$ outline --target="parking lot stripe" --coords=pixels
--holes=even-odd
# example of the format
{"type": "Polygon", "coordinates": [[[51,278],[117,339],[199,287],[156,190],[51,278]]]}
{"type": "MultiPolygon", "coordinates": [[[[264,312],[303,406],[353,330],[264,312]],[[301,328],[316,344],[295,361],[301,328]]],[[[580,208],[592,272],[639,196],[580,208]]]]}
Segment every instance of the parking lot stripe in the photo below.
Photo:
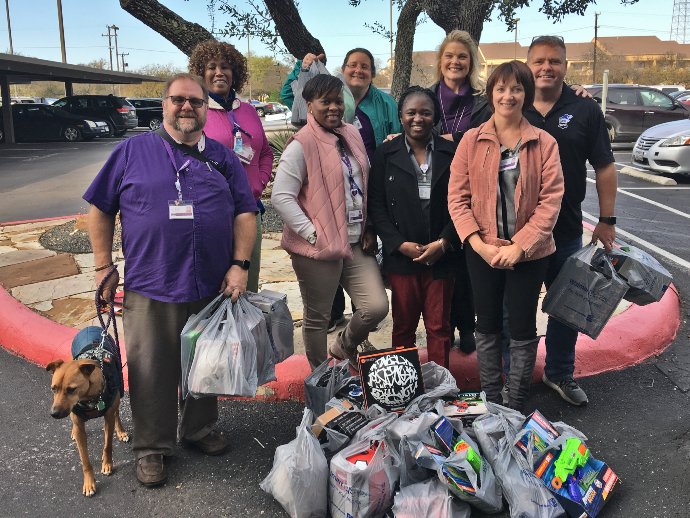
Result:
{"type": "MultiPolygon", "coordinates": [[[[690,214],[681,211],[676,209],[660,203],[649,199],[639,195],[629,192],[625,189],[618,188],[617,191],[621,193],[645,202],[663,209],[683,217],[690,219],[690,214]]],[[[596,183],[595,180],[588,178],[586,180],[592,183],[596,183]]]]}

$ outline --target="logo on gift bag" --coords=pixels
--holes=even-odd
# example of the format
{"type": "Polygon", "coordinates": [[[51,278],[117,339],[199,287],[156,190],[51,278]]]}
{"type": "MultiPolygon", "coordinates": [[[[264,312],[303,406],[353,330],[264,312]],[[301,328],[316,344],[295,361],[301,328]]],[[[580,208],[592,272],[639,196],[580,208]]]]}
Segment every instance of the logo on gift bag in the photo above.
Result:
{"type": "Polygon", "coordinates": [[[379,358],[372,365],[369,371],[368,383],[371,388],[372,397],[383,404],[391,406],[404,405],[408,403],[416,393],[419,381],[416,369],[410,361],[400,355],[391,355],[379,358]]]}

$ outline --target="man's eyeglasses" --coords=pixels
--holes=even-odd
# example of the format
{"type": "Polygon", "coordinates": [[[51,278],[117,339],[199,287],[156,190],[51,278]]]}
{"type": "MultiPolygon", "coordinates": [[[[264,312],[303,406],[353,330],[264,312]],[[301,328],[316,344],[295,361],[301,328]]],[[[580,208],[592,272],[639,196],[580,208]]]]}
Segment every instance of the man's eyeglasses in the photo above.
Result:
{"type": "Polygon", "coordinates": [[[534,43],[538,41],[546,41],[555,39],[561,42],[562,43],[564,43],[564,39],[563,36],[557,35],[541,35],[537,36],[532,37],[532,43],[534,43]]]}
{"type": "Polygon", "coordinates": [[[190,98],[182,96],[168,96],[164,99],[169,99],[174,105],[178,106],[182,106],[188,101],[193,108],[200,108],[207,102],[203,99],[192,97],[190,98]]]}

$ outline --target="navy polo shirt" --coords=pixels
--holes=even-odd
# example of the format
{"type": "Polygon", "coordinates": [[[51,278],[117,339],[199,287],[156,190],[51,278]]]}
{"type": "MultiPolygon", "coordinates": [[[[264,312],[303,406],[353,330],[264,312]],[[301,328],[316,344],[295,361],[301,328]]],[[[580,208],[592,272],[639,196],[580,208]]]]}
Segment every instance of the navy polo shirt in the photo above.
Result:
{"type": "Polygon", "coordinates": [[[604,117],[600,107],[594,100],[578,97],[572,89],[564,84],[560,98],[546,116],[542,116],[532,105],[526,110],[525,116],[532,125],[548,132],[557,142],[564,176],[565,190],[560,213],[553,232],[556,239],[573,239],[582,235],[582,214],[581,205],[586,193],[586,160],[596,169],[615,162],[604,117]]]}

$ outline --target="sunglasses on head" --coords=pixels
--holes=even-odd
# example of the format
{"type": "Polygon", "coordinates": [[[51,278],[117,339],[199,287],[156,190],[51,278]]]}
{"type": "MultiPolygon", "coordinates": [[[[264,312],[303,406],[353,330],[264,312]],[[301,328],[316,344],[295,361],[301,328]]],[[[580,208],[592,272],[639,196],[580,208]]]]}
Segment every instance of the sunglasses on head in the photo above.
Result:
{"type": "Polygon", "coordinates": [[[562,43],[564,43],[564,39],[563,36],[557,35],[541,35],[537,36],[532,37],[532,43],[538,42],[543,40],[546,41],[554,39],[558,40],[562,43]]]}
{"type": "Polygon", "coordinates": [[[182,96],[168,96],[165,98],[170,100],[173,104],[177,106],[182,106],[188,101],[193,108],[200,108],[207,102],[203,99],[192,97],[190,98],[182,96]]]}

